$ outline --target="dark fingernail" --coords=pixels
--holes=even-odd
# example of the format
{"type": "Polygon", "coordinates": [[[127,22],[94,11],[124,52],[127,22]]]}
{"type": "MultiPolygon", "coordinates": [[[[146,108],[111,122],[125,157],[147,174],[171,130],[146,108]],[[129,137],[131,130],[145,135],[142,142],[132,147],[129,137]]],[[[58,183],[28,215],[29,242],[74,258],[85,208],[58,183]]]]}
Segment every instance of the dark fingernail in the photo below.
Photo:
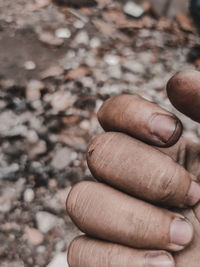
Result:
{"type": "Polygon", "coordinates": [[[178,121],[174,118],[172,116],[157,114],[159,115],[154,116],[151,122],[150,127],[151,134],[152,134],[158,138],[162,143],[166,143],[172,138],[175,133],[176,135],[176,130],[178,123],[178,121]]]}
{"type": "Polygon", "coordinates": [[[172,258],[169,254],[162,252],[153,252],[148,254],[147,254],[146,258],[145,267],[175,267],[174,262],[172,258]]]}
{"type": "Polygon", "coordinates": [[[192,181],[187,195],[185,199],[185,200],[184,204],[188,206],[194,206],[198,201],[199,203],[200,197],[200,185],[197,183],[193,181],[192,181]]]}
{"type": "Polygon", "coordinates": [[[172,249],[177,251],[182,249],[191,242],[191,241],[193,237],[193,228],[189,221],[179,218],[177,218],[173,220],[170,227],[170,240],[172,248],[172,249]]]}

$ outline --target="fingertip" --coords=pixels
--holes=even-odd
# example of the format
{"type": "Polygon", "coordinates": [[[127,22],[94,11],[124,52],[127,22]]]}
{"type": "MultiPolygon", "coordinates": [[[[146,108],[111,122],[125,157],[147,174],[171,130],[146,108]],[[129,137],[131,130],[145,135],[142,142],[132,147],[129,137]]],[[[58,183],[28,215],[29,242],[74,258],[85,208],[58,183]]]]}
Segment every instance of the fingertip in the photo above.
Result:
{"type": "Polygon", "coordinates": [[[150,252],[146,254],[145,261],[145,266],[143,267],[156,267],[160,266],[171,267],[175,267],[175,263],[173,257],[168,253],[164,251],[157,251],[153,252],[150,252]]]}
{"type": "Polygon", "coordinates": [[[170,226],[170,249],[173,251],[180,251],[184,249],[188,244],[190,244],[193,238],[194,234],[194,232],[192,224],[185,218],[175,218],[172,222],[170,226]]]}
{"type": "Polygon", "coordinates": [[[196,205],[200,200],[200,186],[197,182],[193,181],[192,181],[189,188],[188,192],[185,199],[184,204],[187,206],[191,206],[189,207],[196,205]]]}

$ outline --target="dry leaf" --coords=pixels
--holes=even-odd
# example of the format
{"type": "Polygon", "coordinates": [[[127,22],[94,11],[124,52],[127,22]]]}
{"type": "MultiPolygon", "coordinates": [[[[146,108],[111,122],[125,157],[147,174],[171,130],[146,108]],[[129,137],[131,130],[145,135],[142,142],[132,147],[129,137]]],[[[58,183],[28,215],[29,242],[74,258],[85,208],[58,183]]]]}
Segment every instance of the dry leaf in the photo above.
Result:
{"type": "Polygon", "coordinates": [[[65,76],[64,75],[63,81],[71,79],[71,80],[75,80],[83,77],[88,75],[90,73],[90,69],[88,67],[84,66],[79,66],[78,68],[70,70],[65,76]]]}
{"type": "Polygon", "coordinates": [[[186,16],[182,14],[177,14],[176,17],[176,19],[180,27],[183,31],[190,32],[195,32],[192,22],[189,17],[186,16]]]}
{"type": "Polygon", "coordinates": [[[98,31],[99,31],[105,35],[109,36],[113,34],[115,32],[115,28],[109,23],[103,22],[103,21],[98,19],[94,19],[93,22],[98,31]]]}

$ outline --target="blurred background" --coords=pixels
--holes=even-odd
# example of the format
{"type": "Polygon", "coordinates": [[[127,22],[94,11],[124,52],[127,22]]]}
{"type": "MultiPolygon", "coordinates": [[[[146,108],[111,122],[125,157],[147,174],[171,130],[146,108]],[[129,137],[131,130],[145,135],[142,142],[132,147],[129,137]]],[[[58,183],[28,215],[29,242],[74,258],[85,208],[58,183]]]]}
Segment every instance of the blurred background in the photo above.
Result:
{"type": "Polygon", "coordinates": [[[194,0],[190,9],[189,1],[177,0],[122,1],[102,0],[28,0],[0,0],[0,267],[21,267],[25,266],[38,267],[67,267],[66,254],[70,242],[79,232],[73,225],[65,210],[65,200],[72,185],[81,180],[92,179],[85,160],[85,152],[88,142],[93,136],[102,131],[96,119],[96,113],[103,101],[112,95],[125,92],[138,94],[176,113],[184,123],[186,137],[198,143],[200,135],[197,125],[173,109],[166,96],[165,87],[166,82],[175,72],[186,69],[200,69],[200,53],[198,29],[199,1],[194,0]]]}

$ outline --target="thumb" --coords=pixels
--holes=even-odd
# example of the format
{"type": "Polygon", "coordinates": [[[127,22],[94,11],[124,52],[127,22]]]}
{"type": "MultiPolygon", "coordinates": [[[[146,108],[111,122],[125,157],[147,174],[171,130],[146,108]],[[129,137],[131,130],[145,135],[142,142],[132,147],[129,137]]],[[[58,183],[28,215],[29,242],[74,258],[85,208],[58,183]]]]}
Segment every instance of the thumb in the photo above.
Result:
{"type": "Polygon", "coordinates": [[[181,112],[189,117],[193,120],[199,122],[200,122],[200,114],[199,110],[200,106],[200,72],[198,71],[192,70],[188,70],[186,71],[180,72],[174,75],[169,81],[167,85],[167,93],[170,100],[173,105],[181,112]]]}

